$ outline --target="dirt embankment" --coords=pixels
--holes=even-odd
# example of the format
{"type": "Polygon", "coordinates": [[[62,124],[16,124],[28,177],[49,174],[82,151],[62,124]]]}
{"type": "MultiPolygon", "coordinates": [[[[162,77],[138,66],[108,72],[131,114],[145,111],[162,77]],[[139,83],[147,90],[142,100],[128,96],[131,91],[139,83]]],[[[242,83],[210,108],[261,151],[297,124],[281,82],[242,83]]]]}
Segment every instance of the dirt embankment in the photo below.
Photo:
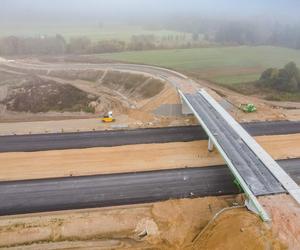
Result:
{"type": "Polygon", "coordinates": [[[283,243],[287,249],[297,250],[300,249],[300,207],[298,203],[292,198],[289,195],[283,194],[282,195],[268,196],[264,196],[259,198],[259,202],[264,206],[271,216],[272,222],[271,226],[273,235],[283,243]]]}
{"type": "Polygon", "coordinates": [[[248,249],[259,250],[272,249],[276,250],[286,249],[286,247],[272,232],[269,225],[262,223],[261,219],[256,215],[242,208],[234,208],[223,212],[201,233],[191,245],[189,249],[192,250],[205,250],[228,249],[233,250],[248,249]]]}
{"type": "Polygon", "coordinates": [[[283,194],[282,195],[264,196],[259,198],[260,203],[264,206],[266,210],[269,214],[272,220],[270,223],[263,223],[256,215],[252,214],[244,209],[226,209],[213,220],[207,226],[197,237],[190,248],[191,250],[224,249],[230,249],[234,250],[245,249],[259,249],[263,250],[268,249],[273,249],[277,250],[286,249],[295,250],[300,249],[300,207],[289,195],[283,194]]]}
{"type": "Polygon", "coordinates": [[[163,82],[157,79],[146,76],[142,73],[140,74],[124,72],[113,70],[104,70],[87,69],[83,70],[50,70],[39,72],[42,75],[50,76],[72,81],[77,80],[92,82],[96,85],[93,91],[97,92],[97,86],[98,90],[102,90],[98,87],[103,87],[109,89],[112,93],[115,92],[120,94],[124,96],[130,100],[130,98],[135,101],[140,100],[147,99],[153,97],[158,94],[164,89],[165,85],[163,82]]]}
{"type": "Polygon", "coordinates": [[[45,80],[35,76],[27,76],[22,79],[21,84],[9,85],[7,88],[7,95],[0,103],[0,104],[5,105],[7,110],[18,112],[29,112],[33,113],[53,111],[57,111],[61,112],[66,111],[73,112],[80,111],[91,112],[95,111],[90,106],[91,102],[95,101],[96,97],[68,84],[63,85],[51,80],[45,80]]]}
{"type": "MultiPolygon", "coordinates": [[[[66,112],[71,112],[82,111],[75,114],[84,118],[85,112],[89,112],[103,115],[111,109],[115,114],[129,115],[133,120],[136,113],[138,117],[144,116],[146,121],[155,119],[153,112],[156,105],[150,110],[151,102],[158,103],[154,101],[162,93],[171,87],[161,80],[147,75],[128,72],[123,72],[108,70],[88,69],[76,70],[68,69],[60,70],[30,69],[1,65],[0,68],[0,99],[1,103],[0,112],[2,119],[12,120],[14,115],[19,122],[21,116],[39,112],[39,116],[47,117],[47,112],[52,111],[58,111],[57,116],[64,116],[66,112]],[[147,110],[142,108],[146,103],[148,108],[147,110]]],[[[173,95],[177,95],[174,89],[173,95]]]]}
{"type": "Polygon", "coordinates": [[[272,223],[263,223],[259,217],[242,206],[244,197],[238,196],[211,197],[192,199],[173,200],[149,204],[96,209],[78,210],[28,215],[8,216],[0,218],[0,247],[10,247],[15,250],[24,249],[32,250],[39,249],[106,249],[148,250],[152,249],[173,250],[219,250],[223,249],[238,250],[242,249],[257,250],[273,249],[277,250],[288,249],[295,250],[300,248],[300,227],[299,206],[287,195],[266,196],[259,199],[272,218],[272,223]]]}
{"type": "Polygon", "coordinates": [[[0,247],[16,246],[11,249],[68,249],[72,248],[85,249],[115,249],[185,249],[206,225],[213,215],[222,209],[237,203],[242,202],[240,196],[228,196],[226,197],[212,197],[184,200],[173,200],[144,205],[97,209],[92,209],[30,215],[10,216],[0,218],[0,247]]]}

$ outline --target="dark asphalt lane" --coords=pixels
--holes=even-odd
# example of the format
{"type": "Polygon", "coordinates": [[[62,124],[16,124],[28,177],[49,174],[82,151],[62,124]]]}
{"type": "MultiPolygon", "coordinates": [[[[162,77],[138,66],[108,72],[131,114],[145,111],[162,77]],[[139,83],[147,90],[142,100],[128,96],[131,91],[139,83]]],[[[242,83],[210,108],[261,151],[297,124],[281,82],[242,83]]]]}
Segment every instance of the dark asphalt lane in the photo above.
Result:
{"type": "Polygon", "coordinates": [[[273,135],[277,135],[292,134],[300,133],[300,121],[270,121],[268,122],[257,122],[243,123],[241,124],[245,130],[253,136],[273,135]]]}
{"type": "Polygon", "coordinates": [[[299,185],[300,185],[300,159],[288,159],[290,160],[286,160],[278,161],[278,162],[280,165],[295,182],[299,185]]]}
{"type": "MultiPolygon", "coordinates": [[[[187,198],[233,194],[238,193],[238,190],[233,183],[233,178],[227,166],[216,166],[214,167],[188,168],[147,172],[75,177],[60,178],[39,180],[16,181],[4,182],[0,182],[0,215],[7,215],[38,212],[53,211],[71,209],[89,208],[142,203],[166,200],[174,198],[187,198]]],[[[279,164],[300,184],[300,159],[280,161],[279,164]]]]}
{"type": "MultiPolygon", "coordinates": [[[[97,147],[105,147],[125,145],[153,143],[180,142],[207,139],[207,137],[203,129],[199,126],[190,126],[188,127],[178,127],[156,128],[130,130],[112,131],[83,132],[73,133],[46,134],[34,135],[26,135],[4,136],[0,136],[0,152],[25,152],[49,150],[84,148],[97,147]]],[[[275,122],[263,122],[247,123],[243,124],[246,130],[253,136],[264,135],[289,134],[300,133],[300,122],[282,121],[277,121],[275,122]]]]}

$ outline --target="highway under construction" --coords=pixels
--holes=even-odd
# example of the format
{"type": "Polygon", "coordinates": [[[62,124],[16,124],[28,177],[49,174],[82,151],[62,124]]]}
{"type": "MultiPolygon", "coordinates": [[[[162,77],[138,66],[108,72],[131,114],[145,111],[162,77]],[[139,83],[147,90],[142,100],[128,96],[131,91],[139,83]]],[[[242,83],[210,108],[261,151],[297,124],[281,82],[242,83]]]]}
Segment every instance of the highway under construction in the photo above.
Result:
{"type": "MultiPolygon", "coordinates": [[[[0,159],[5,167],[1,169],[0,196],[0,215],[21,216],[41,212],[50,212],[66,210],[75,210],[82,214],[81,209],[99,208],[114,209],[119,205],[149,204],[161,201],[183,199],[192,200],[223,197],[223,201],[229,199],[231,203],[224,202],[220,209],[212,210],[213,204],[206,204],[203,211],[209,211],[209,217],[213,216],[227,207],[240,208],[245,206],[250,210],[260,216],[263,221],[272,221],[277,225],[276,211],[292,214],[293,209],[299,209],[300,155],[298,145],[300,130],[300,121],[267,121],[239,124],[233,118],[212,96],[192,80],[176,72],[151,66],[116,64],[66,64],[67,69],[97,68],[139,72],[150,74],[171,84],[180,97],[184,117],[194,117],[199,121],[199,126],[187,126],[156,128],[76,132],[78,133],[57,133],[0,136],[0,159]],[[282,209],[274,210],[283,199],[295,205],[282,209]]],[[[18,67],[25,71],[32,68],[42,71],[48,68],[52,70],[61,68],[61,64],[41,65],[19,63],[18,67]]],[[[63,231],[66,225],[59,222],[57,230],[63,231]]]]}
{"type": "MultiPolygon", "coordinates": [[[[234,183],[234,177],[226,166],[195,167],[193,168],[185,168],[129,173],[103,174],[88,176],[68,177],[21,181],[5,181],[0,183],[1,190],[0,199],[0,215],[6,215],[39,212],[98,207],[102,207],[159,201],[172,199],[227,195],[241,192],[234,183]]],[[[146,129],[115,131],[85,132],[60,134],[49,134],[14,136],[4,136],[1,141],[0,148],[2,152],[54,150],[63,150],[79,147],[83,148],[90,147],[113,147],[124,145],[155,143],[185,142],[202,140],[206,141],[208,137],[200,125],[190,127],[177,127],[146,129]]],[[[242,125],[252,136],[277,135],[300,133],[300,122],[280,121],[276,122],[255,122],[242,125]],[[283,131],[282,127],[289,128],[283,131]]],[[[279,165],[298,183],[300,183],[300,159],[278,160],[279,165]]]]}

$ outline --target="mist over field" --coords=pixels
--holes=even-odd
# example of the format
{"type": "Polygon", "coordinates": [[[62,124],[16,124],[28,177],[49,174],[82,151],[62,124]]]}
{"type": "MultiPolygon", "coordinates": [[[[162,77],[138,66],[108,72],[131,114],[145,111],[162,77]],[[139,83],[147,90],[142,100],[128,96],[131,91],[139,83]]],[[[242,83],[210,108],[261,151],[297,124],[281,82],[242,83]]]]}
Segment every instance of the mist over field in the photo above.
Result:
{"type": "Polygon", "coordinates": [[[22,22],[39,21],[68,22],[72,21],[85,22],[98,20],[107,21],[134,20],[138,19],[140,21],[144,20],[156,22],[158,17],[160,20],[172,18],[176,16],[183,16],[187,17],[191,16],[207,18],[244,19],[259,18],[265,18],[277,21],[290,23],[299,21],[299,16],[300,2],[296,0],[278,0],[274,1],[270,0],[254,0],[250,1],[242,0],[177,0],[112,0],[108,1],[104,0],[0,0],[0,17],[1,23],[6,22],[22,22]]]}
{"type": "Polygon", "coordinates": [[[252,46],[265,45],[278,46],[296,49],[300,49],[300,17],[299,13],[300,2],[296,0],[255,0],[251,1],[239,0],[139,0],[0,0],[0,55],[41,54],[92,54],[142,50],[198,48],[210,46],[232,46],[247,45],[252,46]]]}

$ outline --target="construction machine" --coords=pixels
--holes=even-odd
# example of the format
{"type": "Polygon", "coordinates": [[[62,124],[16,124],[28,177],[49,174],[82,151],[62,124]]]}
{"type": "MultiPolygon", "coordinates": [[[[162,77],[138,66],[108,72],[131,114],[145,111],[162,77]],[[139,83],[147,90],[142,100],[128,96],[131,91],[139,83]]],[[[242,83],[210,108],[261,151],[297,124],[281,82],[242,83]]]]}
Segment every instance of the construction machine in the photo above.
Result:
{"type": "Polygon", "coordinates": [[[113,117],[113,112],[111,111],[109,111],[106,116],[105,114],[102,118],[102,122],[107,123],[114,122],[115,120],[113,117]]]}
{"type": "Polygon", "coordinates": [[[240,109],[246,113],[251,113],[256,111],[257,109],[255,105],[251,103],[247,103],[249,104],[242,104],[240,105],[240,109]]]}

